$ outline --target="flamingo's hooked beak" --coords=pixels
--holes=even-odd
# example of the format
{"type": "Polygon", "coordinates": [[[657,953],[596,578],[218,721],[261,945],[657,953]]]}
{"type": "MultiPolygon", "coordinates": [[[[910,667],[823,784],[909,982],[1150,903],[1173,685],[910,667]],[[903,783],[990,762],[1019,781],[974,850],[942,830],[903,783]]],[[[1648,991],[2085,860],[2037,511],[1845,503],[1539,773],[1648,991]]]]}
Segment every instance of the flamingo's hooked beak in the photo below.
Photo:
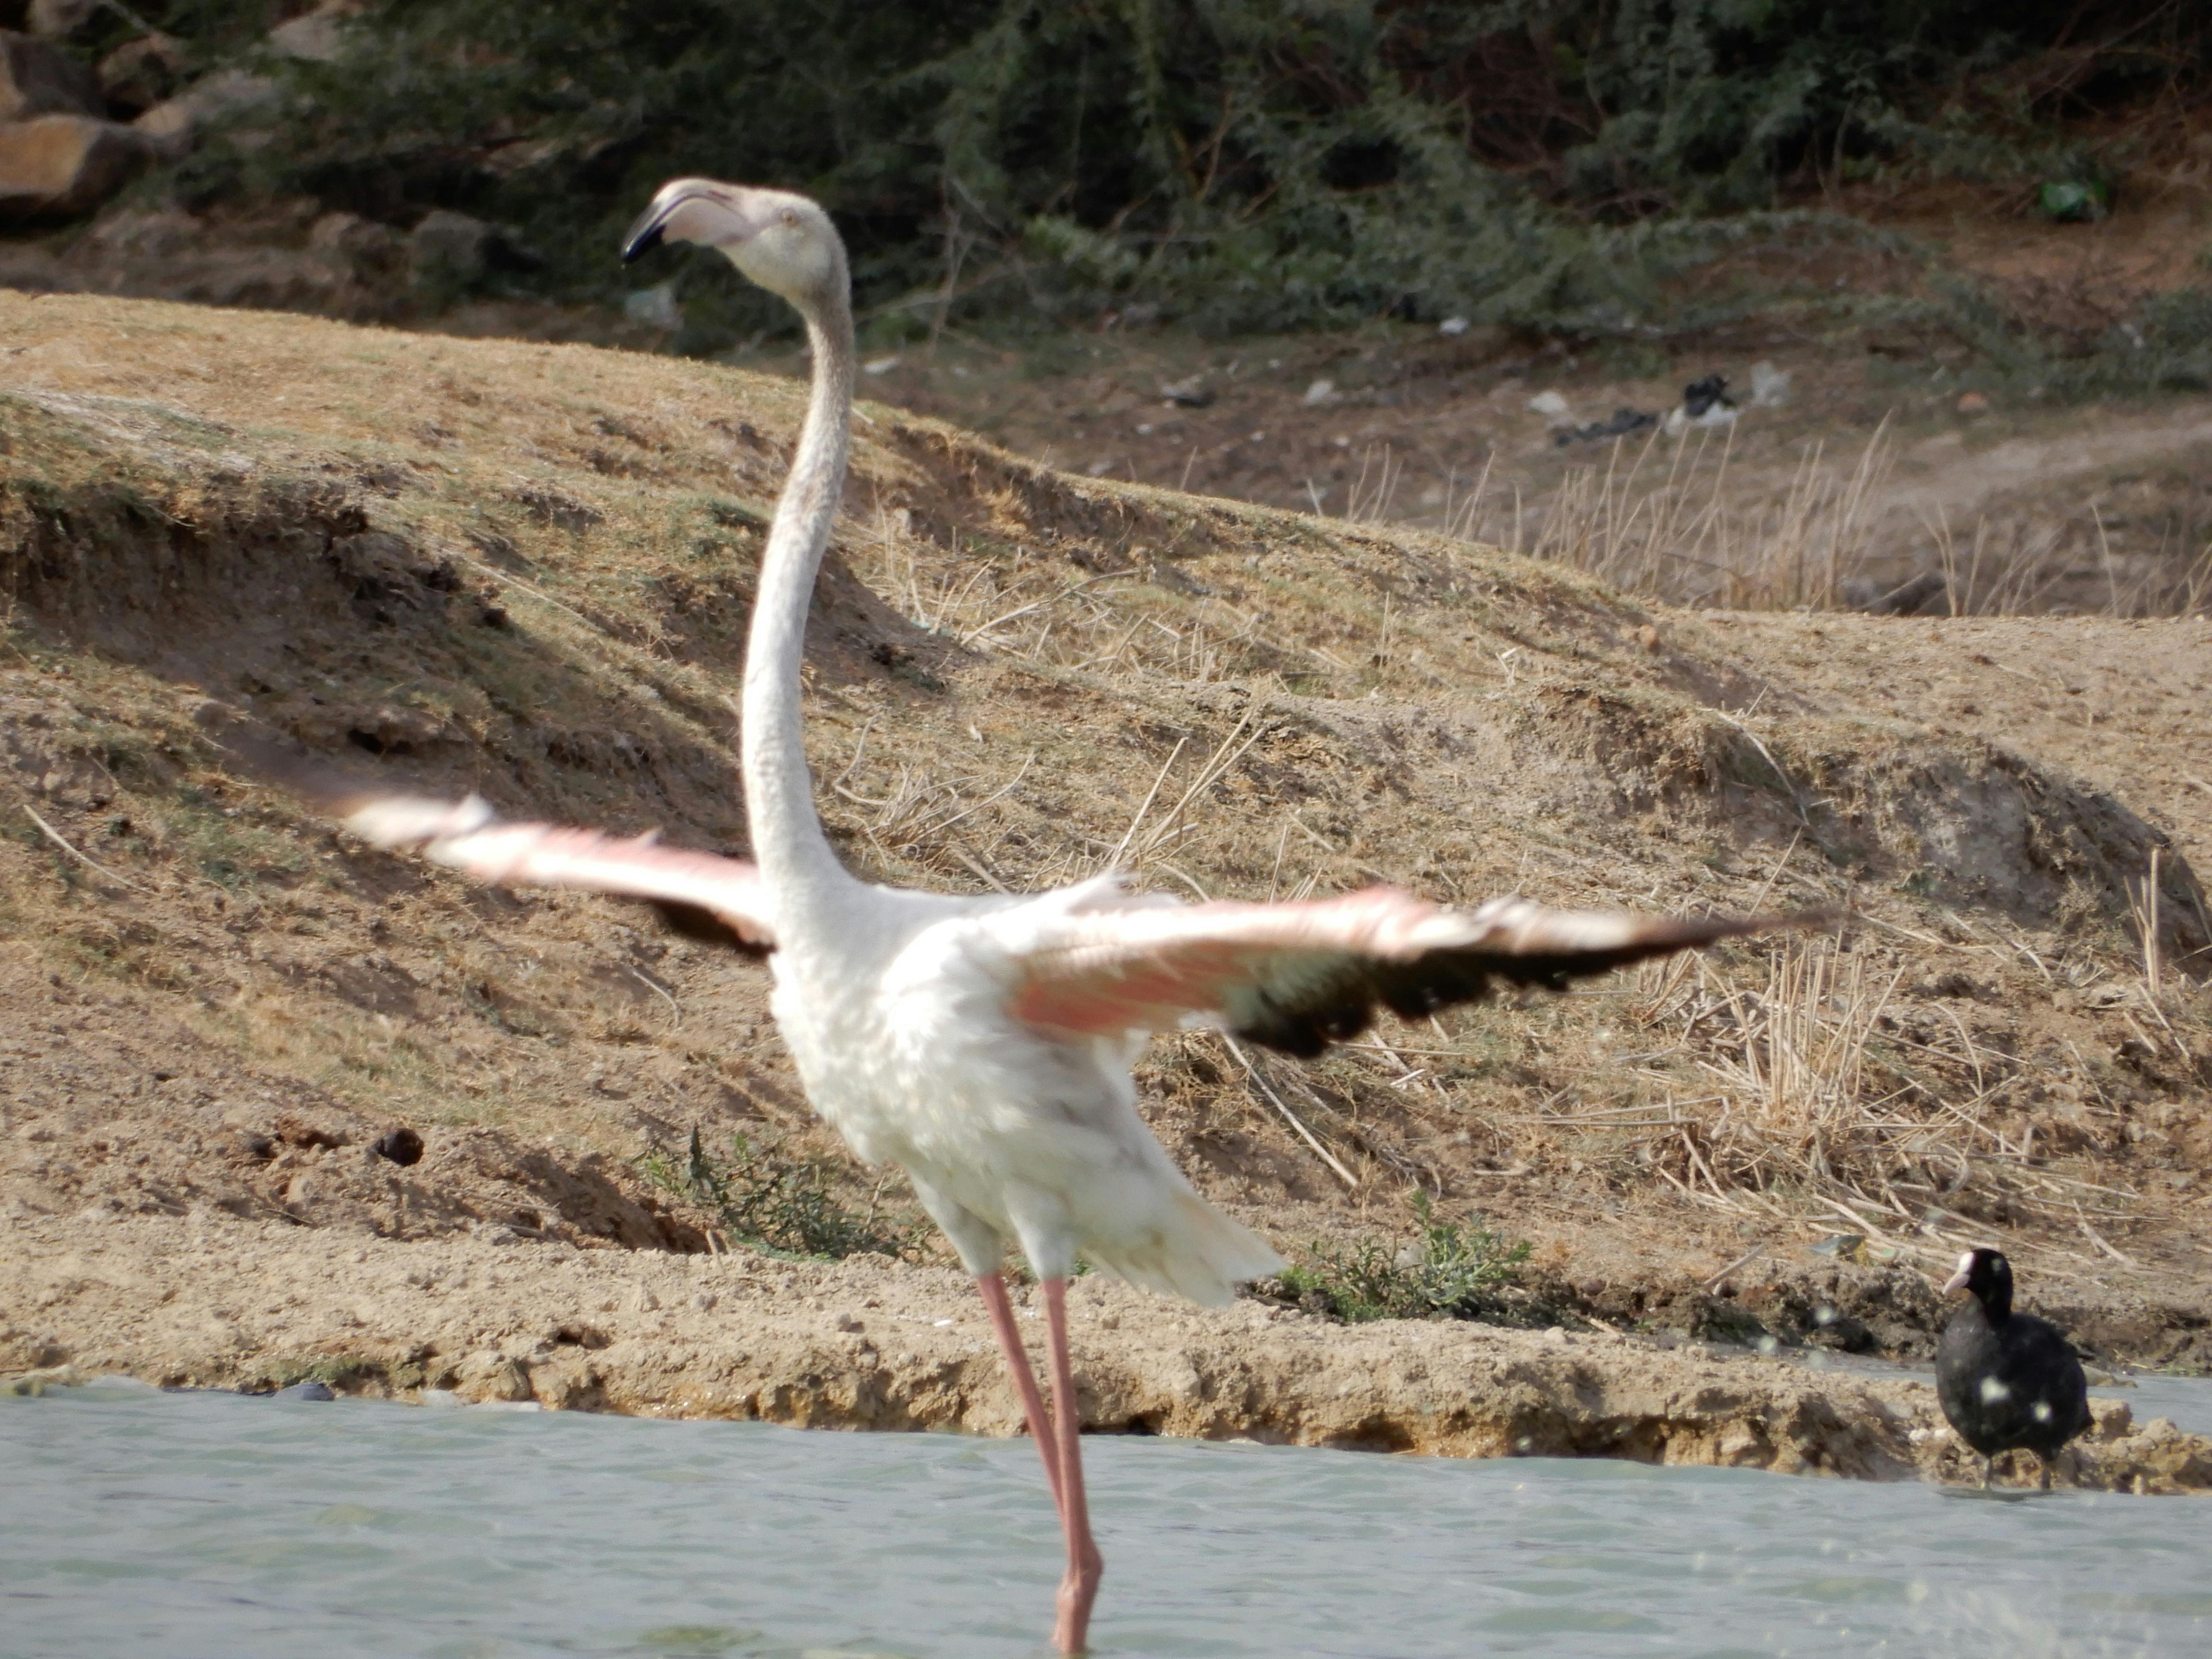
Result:
{"type": "Polygon", "coordinates": [[[650,209],[631,225],[624,238],[621,258],[625,264],[634,262],[661,243],[665,231],[665,216],[656,205],[650,209]]]}
{"type": "Polygon", "coordinates": [[[622,258],[625,264],[634,262],[664,242],[672,217],[687,204],[702,198],[690,191],[664,188],[638,218],[632,224],[623,238],[622,258]]]}
{"type": "Polygon", "coordinates": [[[750,192],[706,179],[678,179],[662,187],[647,210],[635,221],[623,239],[622,258],[631,263],[668,240],[726,246],[746,240],[760,228],[764,214],[748,210],[750,192]]]}

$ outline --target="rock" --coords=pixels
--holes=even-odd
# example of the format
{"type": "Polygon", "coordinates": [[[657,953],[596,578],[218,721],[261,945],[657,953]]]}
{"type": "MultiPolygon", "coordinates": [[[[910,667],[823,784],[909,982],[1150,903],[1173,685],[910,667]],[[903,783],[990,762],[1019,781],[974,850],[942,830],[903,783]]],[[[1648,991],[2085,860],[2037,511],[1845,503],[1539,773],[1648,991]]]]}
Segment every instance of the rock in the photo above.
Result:
{"type": "Polygon", "coordinates": [[[329,1401],[338,1398],[334,1390],[327,1384],[319,1381],[307,1381],[277,1389],[269,1397],[275,1400],[311,1401],[329,1401]]]}
{"type": "Polygon", "coordinates": [[[495,233],[490,224],[471,216],[443,209],[431,211],[409,234],[408,247],[411,276],[416,287],[443,285],[464,286],[482,277],[487,268],[495,233]]]}
{"type": "Polygon", "coordinates": [[[274,81],[239,70],[225,70],[204,77],[178,95],[155,105],[135,118],[131,125],[155,145],[159,153],[173,159],[188,152],[198,137],[209,126],[252,110],[273,100],[278,92],[274,81]]]}
{"type": "Polygon", "coordinates": [[[1442,320],[1437,325],[1437,331],[1441,335],[1455,337],[1465,335],[1470,327],[1469,319],[1455,315],[1442,320]]]}
{"type": "Polygon", "coordinates": [[[65,1364],[21,1372],[0,1380],[0,1393],[21,1396],[40,1397],[53,1388],[76,1388],[82,1385],[87,1378],[73,1365],[65,1364]]]}
{"type": "Polygon", "coordinates": [[[459,1370],[459,1385],[457,1391],[462,1399],[479,1403],[495,1401],[522,1401],[532,1399],[527,1370],[521,1362],[493,1351],[478,1351],[465,1358],[459,1370]]]}
{"type": "Polygon", "coordinates": [[[312,224],[307,246],[336,276],[369,284],[396,277],[406,264],[406,243],[392,228],[350,213],[339,211],[324,214],[312,224]]]}
{"type": "Polygon", "coordinates": [[[1972,416],[1986,413],[1991,406],[1986,395],[1979,392],[1970,390],[1961,394],[1956,404],[1957,411],[1962,415],[1972,416]]]}
{"type": "Polygon", "coordinates": [[[1598,441],[1609,438],[1626,435],[1658,423],[1660,416],[1621,405],[1609,420],[1572,428],[1553,428],[1553,435],[1555,447],[1564,447],[1572,443],[1598,441]]]}
{"type": "Polygon", "coordinates": [[[343,54],[345,26],[356,8],[342,0],[336,0],[313,11],[291,19],[272,28],[266,37],[266,44],[279,55],[300,60],[321,63],[334,62],[343,54]]]}
{"type": "Polygon", "coordinates": [[[102,216],[93,227],[87,240],[105,255],[119,258],[167,258],[198,244],[206,236],[206,223],[191,214],[173,208],[152,210],[125,209],[102,216]]]}
{"type": "Polygon", "coordinates": [[[1320,406],[1337,400],[1337,393],[1334,383],[1327,378],[1315,380],[1310,384],[1302,398],[1304,404],[1309,407],[1320,406]]]}
{"type": "Polygon", "coordinates": [[[173,160],[188,153],[196,135],[197,124],[191,106],[187,96],[178,96],[154,105],[132,118],[131,126],[163,156],[173,160]]]}
{"type": "Polygon", "coordinates": [[[1548,426],[1555,428],[1576,424],[1571,406],[1563,395],[1555,391],[1546,391],[1531,397],[1525,405],[1529,410],[1543,416],[1548,426]]]}
{"type": "Polygon", "coordinates": [[[132,127],[80,115],[52,114],[0,126],[0,222],[45,217],[70,218],[88,212],[119,189],[149,158],[152,148],[132,127]]]}
{"type": "Polygon", "coordinates": [[[1216,393],[1206,382],[1203,375],[1196,375],[1180,381],[1161,384],[1160,395],[1168,404],[1197,409],[1207,408],[1216,401],[1216,393]]]}
{"type": "Polygon", "coordinates": [[[421,1135],[411,1128],[403,1126],[392,1129],[372,1143],[371,1150],[377,1156],[402,1167],[410,1167],[420,1162],[424,1153],[424,1143],[421,1135]]]}
{"type": "Polygon", "coordinates": [[[118,118],[135,118],[177,92],[186,64],[182,46],[175,38],[155,32],[118,46],[100,61],[96,72],[99,88],[106,106],[105,112],[118,118]]]}
{"type": "MultiPolygon", "coordinates": [[[[672,331],[680,326],[684,317],[672,283],[665,283],[626,295],[623,308],[627,319],[647,326],[672,331]]],[[[897,366],[899,359],[894,356],[873,361],[864,366],[864,372],[872,375],[883,374],[897,366]]]]}
{"type": "Polygon", "coordinates": [[[1878,1346],[1874,1334],[1864,1322],[1829,1305],[1823,1305],[1815,1310],[1814,1328],[1806,1338],[1808,1344],[1850,1353],[1864,1353],[1878,1346]]]}
{"type": "Polygon", "coordinates": [[[1752,402],[1754,407],[1773,407],[1787,402],[1791,385],[1791,375],[1771,362],[1763,361],[1753,365],[1752,371],[1753,395],[1752,402]]]}
{"type": "Polygon", "coordinates": [[[84,26],[100,8],[103,0],[32,0],[27,9],[26,25],[33,34],[48,39],[68,38],[84,26]]]}
{"type": "Polygon", "coordinates": [[[0,30],[0,121],[15,121],[52,113],[99,116],[106,113],[100,87],[91,72],[70,56],[42,40],[10,30],[0,30]]]}

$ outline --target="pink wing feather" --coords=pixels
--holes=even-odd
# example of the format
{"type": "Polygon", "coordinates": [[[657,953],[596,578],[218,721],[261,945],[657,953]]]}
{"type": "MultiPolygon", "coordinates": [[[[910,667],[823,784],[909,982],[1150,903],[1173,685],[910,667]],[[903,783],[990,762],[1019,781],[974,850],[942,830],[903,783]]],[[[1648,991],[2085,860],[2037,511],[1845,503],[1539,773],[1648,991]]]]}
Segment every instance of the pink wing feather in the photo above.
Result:
{"type": "Polygon", "coordinates": [[[489,884],[522,887],[566,887],[645,900],[661,907],[676,926],[696,932],[690,913],[705,913],[729,936],[723,941],[757,951],[775,948],[767,893],[750,862],[659,846],[652,833],[629,839],[533,822],[499,822],[489,805],[475,795],[456,804],[404,796],[376,796],[348,803],[343,822],[357,835],[382,848],[415,849],[428,859],[489,884]]]}
{"type": "Polygon", "coordinates": [[[1817,919],[1691,920],[1550,909],[1513,896],[1492,900],[1472,912],[1438,906],[1389,886],[1374,886],[1332,899],[1265,904],[1228,902],[1083,908],[1053,924],[1019,957],[1026,975],[1012,996],[1012,1012],[1025,1023],[1047,1032],[1095,1036],[1170,1029],[1195,1018],[1292,1054],[1310,1056],[1365,1029],[1378,1005],[1407,1018],[1486,996],[1498,983],[1563,988],[1567,980],[1728,937],[1817,919]]]}

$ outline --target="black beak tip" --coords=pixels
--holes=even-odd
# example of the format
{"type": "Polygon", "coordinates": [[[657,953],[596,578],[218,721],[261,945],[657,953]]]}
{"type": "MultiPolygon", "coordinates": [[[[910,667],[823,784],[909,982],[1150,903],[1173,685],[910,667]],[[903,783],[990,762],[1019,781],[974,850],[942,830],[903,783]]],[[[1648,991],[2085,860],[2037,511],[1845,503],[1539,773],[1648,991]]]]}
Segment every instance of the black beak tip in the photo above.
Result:
{"type": "Polygon", "coordinates": [[[622,258],[624,264],[633,263],[661,244],[664,234],[664,226],[656,223],[639,231],[628,240],[622,251],[622,258]]]}

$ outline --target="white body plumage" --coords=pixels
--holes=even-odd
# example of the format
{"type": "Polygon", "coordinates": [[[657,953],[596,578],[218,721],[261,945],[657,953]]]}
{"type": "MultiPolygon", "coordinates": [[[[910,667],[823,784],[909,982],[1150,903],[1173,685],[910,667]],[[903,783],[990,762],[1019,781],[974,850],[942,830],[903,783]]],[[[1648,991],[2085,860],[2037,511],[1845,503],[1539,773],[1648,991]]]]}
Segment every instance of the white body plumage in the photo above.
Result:
{"type": "Polygon", "coordinates": [[[1130,1066],[1150,1033],[1058,1036],[1014,1018],[1008,1008],[1038,934],[1074,912],[1142,906],[1105,879],[1029,899],[963,897],[860,888],[849,926],[775,953],[773,1008],[811,1102],[860,1157],[906,1170],[923,1205],[975,1273],[995,1270],[1007,1243],[1016,1243],[1042,1279],[1069,1275],[1079,1255],[1136,1284],[1213,1305],[1230,1301],[1235,1283],[1277,1271],[1281,1261],[1262,1240],[1201,1200],[1139,1116],[1130,1066]]]}

